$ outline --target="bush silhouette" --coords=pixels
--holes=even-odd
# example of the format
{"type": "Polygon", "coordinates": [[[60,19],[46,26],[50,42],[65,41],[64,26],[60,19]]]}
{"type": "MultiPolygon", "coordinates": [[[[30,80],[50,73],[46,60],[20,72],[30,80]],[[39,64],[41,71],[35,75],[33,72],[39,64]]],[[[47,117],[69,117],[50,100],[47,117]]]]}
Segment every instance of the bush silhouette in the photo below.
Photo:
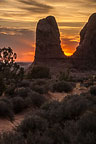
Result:
{"type": "Polygon", "coordinates": [[[4,92],[6,87],[5,86],[4,79],[3,81],[2,74],[0,74],[0,96],[1,96],[3,92],[4,92]]]}
{"type": "Polygon", "coordinates": [[[13,112],[12,108],[13,109],[11,102],[7,99],[0,99],[0,117],[7,118],[11,121],[15,120],[14,119],[14,115],[13,112]]]}
{"type": "Polygon", "coordinates": [[[41,79],[46,78],[50,78],[50,69],[46,67],[40,66],[34,66],[30,72],[29,72],[27,77],[30,79],[36,79],[40,78],[41,79]]]}
{"type": "Polygon", "coordinates": [[[28,96],[30,99],[31,105],[35,107],[39,107],[45,103],[46,102],[46,98],[42,95],[36,92],[33,91],[32,90],[28,96]]]}
{"type": "Polygon", "coordinates": [[[48,83],[44,80],[36,80],[30,84],[32,85],[30,86],[32,90],[37,92],[41,94],[45,94],[48,93],[49,89],[48,83]]]}
{"type": "Polygon", "coordinates": [[[17,88],[15,91],[15,96],[19,96],[23,98],[26,98],[27,97],[29,92],[31,91],[30,88],[26,87],[28,88],[24,87],[19,87],[21,88],[17,88]]]}
{"type": "MultiPolygon", "coordinates": [[[[62,101],[54,101],[52,100],[48,102],[44,96],[31,90],[30,91],[27,95],[28,96],[23,98],[21,97],[15,97],[10,100],[14,99],[18,102],[17,103],[16,107],[21,106],[22,106],[21,103],[25,104],[25,106],[31,105],[30,106],[38,107],[40,108],[36,110],[29,114],[19,125],[15,127],[14,132],[10,133],[10,136],[7,132],[5,138],[2,134],[2,137],[0,137],[0,142],[6,142],[9,144],[16,144],[20,142],[25,144],[32,144],[36,143],[41,144],[64,144],[62,143],[69,144],[95,144],[96,142],[96,98],[89,93],[83,93],[79,95],[69,95],[65,97],[62,101]],[[18,136],[20,136],[20,141],[18,141],[18,136]],[[20,105],[19,104],[20,101],[20,105]]],[[[5,102],[3,103],[9,104],[10,102],[9,103],[6,99],[1,101],[5,102]]],[[[19,109],[20,110],[23,108],[21,107],[19,109]]],[[[41,81],[38,85],[42,83],[41,81]]]]}
{"type": "Polygon", "coordinates": [[[9,133],[5,132],[7,133],[0,134],[0,144],[26,144],[25,140],[21,134],[20,133],[12,132],[7,132],[9,133]]]}
{"type": "Polygon", "coordinates": [[[20,67],[15,61],[17,57],[17,54],[13,52],[12,48],[8,47],[8,48],[3,47],[5,48],[1,48],[0,51],[0,74],[1,72],[0,76],[2,73],[2,76],[7,84],[7,82],[10,83],[11,83],[13,79],[16,84],[18,82],[16,81],[21,81],[23,78],[24,74],[24,70],[25,69],[21,68],[20,67]]]}
{"type": "Polygon", "coordinates": [[[22,111],[24,110],[25,106],[25,102],[23,98],[21,97],[14,97],[13,99],[12,97],[13,109],[15,113],[23,112],[22,111]]]}
{"type": "Polygon", "coordinates": [[[96,95],[96,86],[92,86],[90,89],[90,93],[93,95],[96,95]]]}
{"type": "Polygon", "coordinates": [[[13,97],[14,97],[15,87],[15,86],[16,85],[12,84],[8,86],[5,91],[5,95],[10,98],[13,97]]]}
{"type": "Polygon", "coordinates": [[[71,92],[73,89],[72,85],[70,84],[72,83],[61,81],[54,83],[53,86],[53,92],[71,92]]]}
{"type": "Polygon", "coordinates": [[[24,122],[23,120],[19,126],[18,126],[16,130],[21,133],[24,133],[22,134],[26,137],[29,132],[33,132],[31,133],[35,134],[37,133],[37,135],[39,131],[40,132],[42,133],[46,130],[47,126],[47,121],[44,119],[38,116],[34,115],[33,115],[31,116],[30,116],[24,119],[24,122]]]}

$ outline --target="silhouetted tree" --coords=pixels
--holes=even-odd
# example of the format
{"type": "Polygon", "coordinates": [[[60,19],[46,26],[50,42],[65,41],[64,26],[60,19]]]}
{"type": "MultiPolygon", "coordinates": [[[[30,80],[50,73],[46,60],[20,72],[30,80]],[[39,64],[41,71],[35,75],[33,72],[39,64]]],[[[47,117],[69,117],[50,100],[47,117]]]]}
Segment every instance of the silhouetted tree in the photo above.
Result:
{"type": "Polygon", "coordinates": [[[8,48],[3,47],[5,48],[0,48],[0,75],[2,75],[3,81],[4,81],[9,84],[10,84],[11,81],[12,83],[12,79],[15,83],[18,83],[16,82],[20,80],[23,79],[24,71],[24,70],[25,69],[21,68],[20,67],[15,61],[17,57],[17,54],[13,52],[12,48],[8,47],[8,48]]]}

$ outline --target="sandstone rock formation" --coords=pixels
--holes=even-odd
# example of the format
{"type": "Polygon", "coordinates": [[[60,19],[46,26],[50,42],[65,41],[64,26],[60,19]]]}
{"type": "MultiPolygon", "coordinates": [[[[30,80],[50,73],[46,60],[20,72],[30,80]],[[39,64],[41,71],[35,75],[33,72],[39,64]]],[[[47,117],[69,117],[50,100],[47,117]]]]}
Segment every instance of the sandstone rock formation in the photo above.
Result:
{"type": "Polygon", "coordinates": [[[64,58],[64,54],[61,48],[60,41],[60,35],[59,31],[58,26],[54,17],[52,16],[47,16],[49,17],[40,20],[37,25],[36,34],[36,47],[35,58],[35,62],[45,62],[46,60],[50,61],[48,60],[57,59],[64,58]]]}
{"type": "Polygon", "coordinates": [[[78,46],[76,51],[73,55],[72,58],[75,58],[81,61],[83,65],[84,64],[89,64],[87,65],[92,64],[90,65],[95,64],[96,64],[96,13],[95,13],[91,15],[88,21],[82,30],[81,29],[80,36],[80,42],[79,46],[78,46]]]}

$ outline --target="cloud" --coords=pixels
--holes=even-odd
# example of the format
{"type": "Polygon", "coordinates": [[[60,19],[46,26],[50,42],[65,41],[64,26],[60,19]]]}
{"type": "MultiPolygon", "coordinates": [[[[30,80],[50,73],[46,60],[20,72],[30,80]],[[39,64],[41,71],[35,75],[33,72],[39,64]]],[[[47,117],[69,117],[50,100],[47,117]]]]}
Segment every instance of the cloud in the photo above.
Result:
{"type": "Polygon", "coordinates": [[[60,28],[60,30],[61,34],[69,36],[68,35],[70,36],[71,34],[72,36],[77,35],[80,33],[81,30],[82,29],[77,27],[77,28],[72,27],[74,28],[60,28]]]}
{"type": "Polygon", "coordinates": [[[91,2],[89,3],[95,3],[96,1],[96,0],[90,0],[92,1],[88,0],[77,0],[79,1],[75,0],[63,0],[59,1],[61,0],[57,0],[51,1],[53,0],[47,0],[47,2],[58,3],[78,3],[79,4],[91,2]]]}
{"type": "Polygon", "coordinates": [[[47,4],[42,3],[32,0],[17,0],[25,5],[22,6],[24,7],[20,7],[20,8],[28,11],[32,13],[45,13],[43,12],[48,13],[52,8],[53,10],[53,6],[51,6],[47,4]]]}
{"type": "Polygon", "coordinates": [[[35,49],[35,45],[34,43],[35,39],[35,35],[34,31],[33,31],[26,29],[17,29],[5,28],[1,27],[0,30],[0,47],[3,48],[1,47],[6,47],[10,46],[14,51],[15,52],[17,53],[18,59],[20,61],[31,61],[35,58],[34,57],[32,53],[34,53],[35,49]],[[22,54],[26,53],[26,56],[22,54]],[[28,57],[29,55],[30,53],[30,57],[28,57]],[[31,53],[28,52],[33,52],[31,53]]]}
{"type": "Polygon", "coordinates": [[[18,29],[24,29],[22,28],[26,29],[29,29],[34,30],[36,26],[37,22],[35,21],[31,22],[33,21],[23,21],[24,19],[22,21],[16,20],[2,19],[0,17],[0,26],[4,27],[2,28],[7,27],[5,28],[9,27],[13,27],[14,29],[14,27],[18,29]]]}
{"type": "Polygon", "coordinates": [[[39,7],[41,8],[32,7],[28,8],[21,8],[28,11],[32,13],[45,13],[49,12],[49,9],[43,8],[39,7]]]}
{"type": "MultiPolygon", "coordinates": [[[[62,0],[60,1],[60,0],[54,0],[53,2],[52,0],[47,0],[48,2],[52,2],[52,3],[83,3],[84,1],[83,0],[78,0],[78,1],[77,0],[62,0]]],[[[86,1],[86,0],[85,1],[86,1]]]]}
{"type": "Polygon", "coordinates": [[[91,1],[96,3],[96,0],[91,0],[91,1]]]}
{"type": "Polygon", "coordinates": [[[0,33],[4,33],[3,32],[7,35],[18,35],[16,36],[20,35],[23,36],[21,35],[25,36],[24,35],[26,36],[26,34],[29,38],[34,32],[28,29],[18,29],[12,28],[0,27],[0,33]],[[13,33],[15,34],[10,34],[13,33]]]}
{"type": "Polygon", "coordinates": [[[84,22],[58,22],[58,25],[61,26],[74,27],[80,27],[84,25],[86,23],[84,22]]]}
{"type": "Polygon", "coordinates": [[[0,0],[0,4],[5,3],[7,1],[5,0],[0,0]]]}
{"type": "Polygon", "coordinates": [[[90,0],[92,1],[88,0],[84,0],[86,1],[82,2],[80,6],[82,6],[84,9],[84,7],[87,8],[91,8],[89,7],[93,8],[96,8],[96,0],[90,0]]]}
{"type": "Polygon", "coordinates": [[[53,8],[53,7],[46,4],[43,4],[33,0],[18,0],[21,2],[30,6],[30,5],[33,6],[44,8],[48,8],[49,9],[53,8]]]}

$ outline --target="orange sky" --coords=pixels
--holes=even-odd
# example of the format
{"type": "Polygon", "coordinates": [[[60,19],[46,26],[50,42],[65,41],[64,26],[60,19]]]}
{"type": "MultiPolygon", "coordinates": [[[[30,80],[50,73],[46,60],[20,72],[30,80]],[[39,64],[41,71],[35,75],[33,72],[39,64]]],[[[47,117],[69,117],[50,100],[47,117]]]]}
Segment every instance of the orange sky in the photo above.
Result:
{"type": "Polygon", "coordinates": [[[18,56],[17,62],[18,61],[33,61],[35,52],[35,39],[36,35],[35,33],[38,20],[45,17],[49,15],[53,15],[56,19],[59,27],[61,38],[61,44],[62,48],[67,55],[72,55],[72,54],[75,50],[78,44],[79,40],[79,33],[82,28],[87,21],[89,17],[92,13],[96,12],[96,1],[94,0],[44,0],[0,0],[0,47],[7,47],[9,46],[13,48],[14,52],[16,52],[18,56]]]}

